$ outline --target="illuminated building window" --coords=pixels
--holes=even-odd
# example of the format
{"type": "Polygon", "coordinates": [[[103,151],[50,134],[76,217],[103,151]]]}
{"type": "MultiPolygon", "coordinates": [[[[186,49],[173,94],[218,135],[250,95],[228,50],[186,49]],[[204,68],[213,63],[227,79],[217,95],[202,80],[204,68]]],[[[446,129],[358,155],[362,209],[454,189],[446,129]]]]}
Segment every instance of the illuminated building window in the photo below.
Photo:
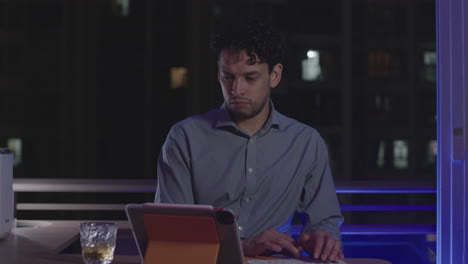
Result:
{"type": "Polygon", "coordinates": [[[185,67],[173,67],[171,68],[170,69],[170,86],[173,90],[174,89],[186,86],[187,84],[187,68],[185,67]]]}
{"type": "Polygon", "coordinates": [[[423,54],[423,61],[424,65],[422,75],[422,79],[429,82],[435,82],[436,80],[436,52],[434,51],[425,51],[423,54]]]}
{"type": "Polygon", "coordinates": [[[389,77],[391,73],[392,54],[390,52],[384,51],[369,51],[368,54],[368,76],[371,77],[389,77]]]}
{"type": "Polygon", "coordinates": [[[404,169],[408,168],[408,144],[406,140],[394,140],[393,143],[393,166],[396,168],[400,169],[404,169]]]}
{"type": "Polygon", "coordinates": [[[16,166],[22,163],[22,139],[18,138],[9,138],[7,141],[7,148],[13,152],[14,154],[14,166],[16,166]]]}
{"type": "Polygon", "coordinates": [[[308,50],[307,53],[307,59],[302,60],[302,79],[305,81],[315,81],[320,79],[322,71],[320,65],[320,55],[319,51],[315,50],[308,50]]]}
{"type": "Polygon", "coordinates": [[[437,151],[437,141],[435,140],[430,140],[427,145],[427,156],[426,160],[427,164],[434,164],[436,163],[437,151]]]}
{"type": "Polygon", "coordinates": [[[112,2],[112,8],[115,15],[126,16],[130,15],[129,14],[130,0],[115,0],[112,2]]]}
{"type": "Polygon", "coordinates": [[[385,163],[385,142],[380,140],[378,150],[377,163],[377,167],[381,168],[384,167],[385,163]]]}

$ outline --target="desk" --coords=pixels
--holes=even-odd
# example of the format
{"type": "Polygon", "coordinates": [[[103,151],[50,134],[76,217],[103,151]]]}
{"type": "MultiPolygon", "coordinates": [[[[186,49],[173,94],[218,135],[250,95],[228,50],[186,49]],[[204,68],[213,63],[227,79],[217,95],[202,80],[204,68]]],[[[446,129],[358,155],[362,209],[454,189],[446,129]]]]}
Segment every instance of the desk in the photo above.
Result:
{"type": "MultiPolygon", "coordinates": [[[[59,254],[62,250],[79,237],[79,223],[82,221],[19,221],[20,226],[21,225],[30,227],[15,228],[8,238],[0,239],[0,262],[12,264],[82,264],[81,254],[59,254]]],[[[111,264],[135,264],[140,263],[140,259],[138,255],[115,255],[114,260],[111,264]]],[[[348,264],[391,264],[386,261],[373,259],[345,259],[348,264]]],[[[129,230],[129,224],[125,221],[116,221],[120,231],[129,230]]]]}

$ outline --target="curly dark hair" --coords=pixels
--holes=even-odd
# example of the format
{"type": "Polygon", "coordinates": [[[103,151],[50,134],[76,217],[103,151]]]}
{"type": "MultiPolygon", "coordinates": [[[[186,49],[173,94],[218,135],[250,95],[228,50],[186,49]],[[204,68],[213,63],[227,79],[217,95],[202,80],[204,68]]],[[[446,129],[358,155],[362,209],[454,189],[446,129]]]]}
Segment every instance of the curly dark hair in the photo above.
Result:
{"type": "Polygon", "coordinates": [[[230,49],[236,51],[246,50],[246,51],[250,58],[249,63],[251,65],[257,63],[257,59],[255,55],[257,55],[259,59],[258,63],[267,63],[270,73],[276,64],[282,63],[285,51],[285,47],[281,36],[271,24],[257,18],[249,17],[242,17],[231,20],[222,26],[210,36],[210,47],[215,50],[218,60],[222,49],[230,49]]]}

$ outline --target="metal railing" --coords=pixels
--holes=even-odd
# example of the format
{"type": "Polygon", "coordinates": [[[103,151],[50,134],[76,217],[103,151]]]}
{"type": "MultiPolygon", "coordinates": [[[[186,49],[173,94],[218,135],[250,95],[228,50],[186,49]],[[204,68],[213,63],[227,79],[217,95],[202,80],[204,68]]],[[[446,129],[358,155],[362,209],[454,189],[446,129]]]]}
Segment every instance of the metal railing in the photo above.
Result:
{"type": "MultiPolygon", "coordinates": [[[[26,178],[14,179],[13,187],[14,193],[23,192],[79,192],[84,193],[88,192],[99,193],[154,193],[156,189],[156,180],[138,179],[139,180],[129,179],[58,179],[44,178],[40,179],[26,178]]],[[[435,186],[429,183],[413,182],[388,182],[366,181],[353,181],[349,182],[336,182],[336,190],[338,194],[413,194],[435,194],[436,190],[435,186]]],[[[47,203],[17,203],[17,210],[124,210],[125,204],[94,204],[47,203]]],[[[342,211],[436,211],[436,205],[342,205],[342,211]]]]}
{"type": "MultiPolygon", "coordinates": [[[[156,189],[156,180],[137,179],[43,179],[19,178],[21,179],[14,179],[13,189],[15,193],[28,192],[50,192],[98,193],[154,193],[156,189]]],[[[416,182],[388,182],[366,181],[353,181],[349,182],[336,182],[336,190],[338,194],[436,194],[436,189],[435,184],[416,182]]],[[[126,204],[92,203],[16,203],[16,210],[43,211],[119,211],[124,210],[126,204]]],[[[354,234],[361,233],[404,233],[408,234],[415,233],[435,233],[435,225],[402,225],[395,226],[389,225],[363,226],[356,225],[347,225],[344,229],[344,233],[354,234]]],[[[396,211],[400,212],[411,211],[436,211],[436,205],[341,205],[342,211],[396,211]]]]}

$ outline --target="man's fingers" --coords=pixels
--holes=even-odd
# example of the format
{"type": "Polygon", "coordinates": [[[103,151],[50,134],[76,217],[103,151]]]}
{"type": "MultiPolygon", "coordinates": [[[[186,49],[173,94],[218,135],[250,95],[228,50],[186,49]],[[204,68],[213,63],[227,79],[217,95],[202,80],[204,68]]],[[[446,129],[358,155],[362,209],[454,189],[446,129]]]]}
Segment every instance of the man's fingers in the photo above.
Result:
{"type": "Polygon", "coordinates": [[[313,251],[313,255],[315,259],[319,259],[321,255],[324,244],[324,237],[317,237],[315,241],[315,243],[313,251]]]}
{"type": "Polygon", "coordinates": [[[292,242],[288,239],[285,239],[279,238],[272,241],[269,241],[265,243],[266,248],[271,251],[279,253],[282,252],[286,254],[290,254],[297,258],[300,258],[300,252],[296,245],[295,244],[293,239],[292,242]]]}
{"type": "Polygon", "coordinates": [[[325,261],[329,259],[330,253],[332,252],[334,245],[335,241],[330,237],[325,237],[324,240],[324,242],[320,256],[321,260],[325,261]]]}
{"type": "Polygon", "coordinates": [[[279,253],[280,252],[284,249],[277,243],[271,241],[267,241],[263,244],[262,251],[268,250],[279,253]]]}
{"type": "Polygon", "coordinates": [[[341,252],[341,242],[339,241],[334,241],[333,248],[328,257],[328,260],[334,261],[338,259],[341,252]]]}
{"type": "Polygon", "coordinates": [[[343,253],[340,249],[340,252],[339,252],[337,260],[344,260],[344,258],[345,258],[343,253]]]}
{"type": "Polygon", "coordinates": [[[298,237],[300,238],[298,239],[300,243],[304,243],[308,241],[310,239],[310,235],[308,234],[302,234],[298,237]]]}
{"type": "Polygon", "coordinates": [[[283,239],[292,243],[296,242],[295,241],[293,238],[287,235],[280,233],[278,237],[279,239],[283,239]]]}
{"type": "Polygon", "coordinates": [[[242,241],[242,246],[245,256],[253,257],[264,254],[270,254],[274,252],[280,253],[284,249],[291,252],[292,254],[296,255],[297,249],[294,245],[296,243],[294,239],[287,235],[281,233],[274,229],[270,229],[261,233],[254,237],[242,241]]]}
{"type": "Polygon", "coordinates": [[[296,245],[295,241],[293,240],[292,242],[288,240],[282,240],[277,242],[283,247],[283,249],[287,251],[287,253],[293,254],[292,255],[296,258],[300,258],[300,250],[296,245]]]}
{"type": "Polygon", "coordinates": [[[306,250],[304,248],[301,244],[297,243],[296,243],[296,246],[300,253],[301,252],[306,250]]]}
{"type": "Polygon", "coordinates": [[[330,233],[319,230],[313,232],[305,234],[301,234],[298,239],[301,247],[310,254],[316,259],[323,261],[333,261],[345,259],[341,249],[341,241],[334,239],[330,233]]]}
{"type": "Polygon", "coordinates": [[[242,245],[244,251],[244,255],[252,257],[260,255],[267,255],[273,253],[279,253],[292,256],[296,258],[301,258],[301,252],[306,251],[313,255],[317,259],[323,258],[323,260],[329,260],[331,253],[336,259],[340,251],[334,251],[334,240],[329,233],[322,231],[317,231],[312,233],[302,234],[299,237],[298,241],[287,235],[280,233],[276,230],[271,229],[261,233],[254,237],[243,241],[242,245]]]}

